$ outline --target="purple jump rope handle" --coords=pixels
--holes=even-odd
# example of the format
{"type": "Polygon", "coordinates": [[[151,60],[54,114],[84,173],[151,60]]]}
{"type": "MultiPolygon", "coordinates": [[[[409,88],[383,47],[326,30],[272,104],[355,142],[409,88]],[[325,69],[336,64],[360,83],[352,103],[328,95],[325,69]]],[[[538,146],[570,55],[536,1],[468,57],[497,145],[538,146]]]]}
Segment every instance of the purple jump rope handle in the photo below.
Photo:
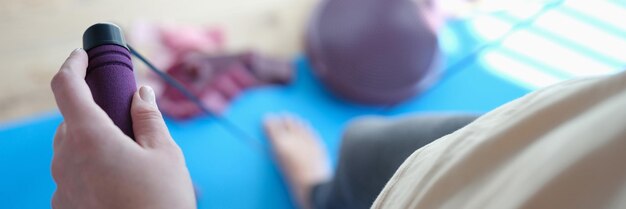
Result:
{"type": "Polygon", "coordinates": [[[108,115],[117,126],[128,136],[134,139],[130,110],[133,96],[137,89],[129,50],[122,46],[111,44],[97,46],[87,51],[89,59],[86,78],[85,79],[90,89],[95,101],[108,115]]]}

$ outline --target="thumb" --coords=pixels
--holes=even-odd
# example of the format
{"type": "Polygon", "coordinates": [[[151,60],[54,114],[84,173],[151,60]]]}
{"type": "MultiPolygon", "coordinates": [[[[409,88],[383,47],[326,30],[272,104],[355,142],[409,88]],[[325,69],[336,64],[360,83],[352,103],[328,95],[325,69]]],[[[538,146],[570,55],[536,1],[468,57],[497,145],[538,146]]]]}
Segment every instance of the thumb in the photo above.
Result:
{"type": "Polygon", "coordinates": [[[156,100],[154,90],[148,86],[142,86],[134,95],[131,107],[131,115],[133,123],[133,129],[136,142],[143,147],[156,147],[160,145],[170,143],[172,139],[166,126],[162,116],[156,104],[156,100]]]}

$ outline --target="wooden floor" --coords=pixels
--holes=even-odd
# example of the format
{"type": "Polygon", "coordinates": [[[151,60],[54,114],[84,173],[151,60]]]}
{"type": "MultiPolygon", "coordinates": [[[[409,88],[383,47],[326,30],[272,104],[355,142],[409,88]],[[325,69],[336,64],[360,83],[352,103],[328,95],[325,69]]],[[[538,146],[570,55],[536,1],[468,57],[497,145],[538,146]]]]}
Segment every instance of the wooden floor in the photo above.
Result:
{"type": "Polygon", "coordinates": [[[2,0],[0,4],[0,75],[0,123],[56,109],[49,85],[50,79],[67,56],[75,48],[81,47],[81,37],[84,30],[93,23],[106,21],[116,23],[124,28],[129,27],[136,21],[154,21],[198,25],[218,25],[224,28],[226,32],[228,49],[234,51],[253,48],[269,54],[286,57],[293,56],[300,51],[302,32],[315,0],[135,0],[131,1],[113,0],[2,0]]]}

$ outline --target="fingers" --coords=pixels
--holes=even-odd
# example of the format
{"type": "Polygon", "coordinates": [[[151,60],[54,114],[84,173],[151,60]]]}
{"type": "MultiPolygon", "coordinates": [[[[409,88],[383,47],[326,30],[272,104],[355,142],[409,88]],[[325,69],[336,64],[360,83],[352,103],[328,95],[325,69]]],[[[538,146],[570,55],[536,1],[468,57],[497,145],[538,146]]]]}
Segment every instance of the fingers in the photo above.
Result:
{"type": "Polygon", "coordinates": [[[64,118],[65,122],[71,126],[82,124],[88,124],[94,121],[110,121],[102,109],[97,106],[93,99],[89,88],[84,79],[85,77],[88,60],[86,52],[80,48],[72,52],[58,72],[53,78],[51,83],[51,87],[55,97],[56,102],[64,118]]]}
{"type": "Polygon", "coordinates": [[[57,209],[61,208],[61,205],[63,205],[62,200],[58,191],[55,191],[51,200],[51,208],[53,209],[57,209]]]}
{"type": "Polygon", "coordinates": [[[68,198],[68,194],[64,191],[61,189],[57,188],[57,189],[53,194],[53,196],[51,200],[51,208],[54,209],[58,209],[75,208],[75,206],[71,205],[71,203],[68,198]]]}
{"type": "Polygon", "coordinates": [[[162,144],[172,143],[171,137],[160,112],[157,107],[155,95],[153,89],[147,86],[142,86],[134,95],[131,107],[131,115],[133,123],[133,129],[137,143],[144,147],[155,147],[162,144]]]}
{"type": "Polygon", "coordinates": [[[55,134],[53,142],[53,150],[56,151],[57,151],[60,145],[65,138],[66,136],[66,127],[65,122],[62,122],[58,127],[55,134]]]}

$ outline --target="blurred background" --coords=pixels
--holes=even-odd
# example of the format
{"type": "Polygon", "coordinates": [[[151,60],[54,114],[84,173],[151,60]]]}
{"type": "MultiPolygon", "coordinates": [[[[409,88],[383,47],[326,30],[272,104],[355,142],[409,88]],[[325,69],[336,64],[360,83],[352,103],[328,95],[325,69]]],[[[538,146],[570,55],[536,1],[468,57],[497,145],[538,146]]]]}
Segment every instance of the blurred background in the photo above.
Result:
{"type": "MultiPolygon", "coordinates": [[[[411,114],[442,112],[465,112],[484,113],[536,89],[567,80],[583,77],[610,75],[626,70],[626,0],[593,1],[585,0],[435,0],[431,1],[387,0],[367,0],[367,2],[401,2],[415,6],[426,3],[431,6],[427,17],[410,13],[409,19],[427,18],[435,33],[437,40],[422,43],[436,43],[435,67],[419,69],[418,78],[432,71],[437,73],[425,86],[419,79],[410,85],[420,85],[420,90],[388,104],[373,104],[346,96],[337,85],[361,79],[375,79],[367,85],[390,85],[394,82],[379,80],[403,77],[398,68],[381,65],[387,74],[375,74],[356,68],[340,77],[331,76],[346,68],[331,68],[337,63],[359,64],[376,59],[350,58],[351,54],[333,46],[365,46],[366,50],[352,50],[357,54],[364,51],[382,52],[375,44],[370,47],[365,34],[391,34],[391,30],[364,30],[357,33],[350,21],[380,17],[366,11],[357,18],[328,18],[321,24],[322,13],[331,2],[353,2],[349,9],[359,11],[361,4],[348,0],[181,0],[177,1],[151,0],[122,1],[118,0],[3,0],[0,4],[0,61],[3,65],[0,78],[0,208],[47,208],[55,186],[49,174],[52,137],[62,118],[56,108],[48,83],[71,50],[80,47],[83,30],[97,22],[114,22],[124,29],[129,43],[162,68],[172,73],[178,68],[170,68],[175,61],[198,63],[198,59],[176,58],[175,51],[195,50],[204,52],[200,59],[211,63],[211,57],[229,55],[233,64],[219,72],[231,72],[234,66],[252,72],[254,83],[231,92],[212,85],[211,77],[201,73],[213,68],[202,65],[179,71],[179,78],[192,78],[192,83],[210,108],[219,113],[219,117],[202,115],[167,90],[167,86],[149,74],[142,63],[134,61],[139,83],[155,85],[160,93],[160,107],[166,115],[166,121],[171,133],[184,152],[191,175],[198,191],[199,208],[294,208],[282,178],[265,147],[267,143],[260,125],[264,114],[275,112],[292,112],[309,121],[319,133],[335,162],[343,128],[352,119],[366,115],[396,117],[411,114]],[[328,51],[310,50],[316,39],[311,29],[334,23],[345,24],[349,27],[329,27],[328,33],[342,36],[319,36],[327,43],[328,51]],[[224,119],[237,125],[237,131],[222,126],[224,119]],[[264,62],[246,63],[251,54],[264,62]],[[346,79],[333,87],[327,79],[346,79]],[[333,62],[320,58],[333,53],[333,62]]],[[[370,39],[370,43],[387,44],[392,40],[370,39]]],[[[392,60],[386,63],[407,63],[405,59],[392,60]]],[[[396,14],[391,11],[378,14],[396,14]]]]}
{"type": "Polygon", "coordinates": [[[293,57],[300,51],[304,25],[313,6],[314,0],[231,0],[227,1],[215,0],[200,1],[196,0],[168,1],[164,0],[150,1],[59,0],[3,0],[0,4],[0,25],[4,28],[0,36],[0,62],[5,65],[1,71],[6,74],[0,77],[0,123],[54,110],[55,106],[49,86],[49,80],[72,50],[82,46],[82,34],[87,27],[98,22],[113,22],[128,30],[135,24],[143,22],[154,22],[180,24],[198,26],[212,26],[221,28],[227,38],[225,45],[228,51],[239,51],[253,48],[274,55],[287,58],[293,57]]]}

